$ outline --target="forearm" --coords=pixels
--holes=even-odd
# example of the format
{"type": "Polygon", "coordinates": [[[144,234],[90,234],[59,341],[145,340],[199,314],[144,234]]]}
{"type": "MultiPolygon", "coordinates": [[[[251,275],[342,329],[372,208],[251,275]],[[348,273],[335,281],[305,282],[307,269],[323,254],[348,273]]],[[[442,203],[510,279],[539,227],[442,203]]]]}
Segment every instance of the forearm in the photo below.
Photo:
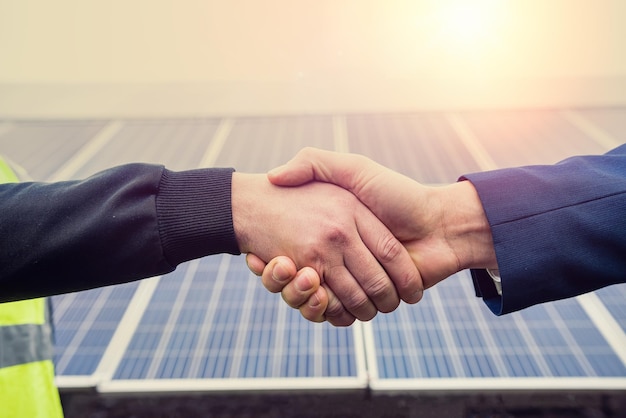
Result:
{"type": "Polygon", "coordinates": [[[171,271],[183,261],[218,252],[238,252],[232,229],[230,206],[230,170],[198,170],[175,173],[156,166],[133,164],[105,171],[85,180],[50,184],[38,183],[0,185],[0,300],[5,301],[68,292],[130,281],[171,271]]]}

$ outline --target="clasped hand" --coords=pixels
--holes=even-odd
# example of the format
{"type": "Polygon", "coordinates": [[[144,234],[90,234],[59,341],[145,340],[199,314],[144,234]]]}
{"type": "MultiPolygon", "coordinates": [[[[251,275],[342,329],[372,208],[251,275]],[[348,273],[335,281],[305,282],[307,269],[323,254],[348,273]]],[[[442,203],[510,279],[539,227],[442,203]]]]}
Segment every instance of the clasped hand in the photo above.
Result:
{"type": "Polygon", "coordinates": [[[252,272],[261,276],[264,285],[270,292],[281,292],[283,298],[291,307],[299,309],[303,317],[314,322],[328,321],[337,326],[351,325],[355,319],[370,320],[379,312],[392,312],[402,300],[408,303],[416,303],[421,299],[423,291],[456,272],[469,267],[497,267],[489,225],[475,190],[469,182],[461,182],[442,187],[427,187],[362,156],[305,148],[285,165],[263,175],[234,175],[233,180],[233,217],[241,251],[247,253],[247,263],[252,272]],[[244,181],[238,176],[262,176],[254,182],[244,181]],[[234,193],[239,184],[246,184],[240,193],[234,193]],[[257,229],[249,229],[249,223],[256,223],[257,229]],[[264,196],[255,202],[255,196],[264,196]]]}

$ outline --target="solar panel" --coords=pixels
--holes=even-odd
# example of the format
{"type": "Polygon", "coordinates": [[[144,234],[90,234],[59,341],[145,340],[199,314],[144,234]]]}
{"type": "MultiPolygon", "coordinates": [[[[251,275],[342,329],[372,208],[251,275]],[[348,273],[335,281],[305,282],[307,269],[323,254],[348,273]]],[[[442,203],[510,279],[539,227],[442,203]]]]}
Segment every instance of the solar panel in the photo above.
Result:
{"type": "Polygon", "coordinates": [[[357,360],[363,357],[361,344],[355,338],[355,328],[333,328],[326,324],[303,323],[297,312],[287,307],[278,296],[270,294],[261,286],[258,278],[250,273],[242,258],[224,255],[190,262],[175,272],[161,278],[147,307],[109,383],[101,386],[104,391],[112,391],[120,389],[142,391],[149,387],[170,391],[230,388],[317,387],[323,378],[323,387],[365,387],[365,366],[357,360]],[[270,383],[258,379],[271,379],[270,383]]]}
{"type": "MultiPolygon", "coordinates": [[[[419,305],[402,305],[397,311],[349,328],[307,323],[276,295],[269,294],[246,268],[243,258],[225,255],[204,258],[181,265],[174,273],[139,282],[53,297],[58,383],[61,388],[93,387],[111,393],[250,390],[372,389],[376,391],[447,391],[626,388],[626,285],[613,286],[583,297],[538,306],[497,318],[475,297],[468,273],[464,271],[428,290],[419,305]]],[[[286,161],[305,145],[361,153],[419,180],[435,184],[452,182],[460,174],[480,169],[475,154],[452,124],[453,118],[473,133],[469,138],[500,166],[556,161],[572,153],[604,152],[603,145],[571,121],[585,121],[613,136],[626,109],[571,111],[575,119],[564,117],[561,111],[487,112],[391,114],[365,115],[336,115],[211,119],[37,122],[3,123],[0,130],[0,151],[40,176],[82,177],[109,166],[132,161],[161,162],[174,169],[194,168],[199,165],[234,166],[240,171],[261,172],[286,161]]]]}
{"type": "Polygon", "coordinates": [[[467,298],[473,291],[469,273],[461,272],[427,291],[423,300],[416,306],[404,305],[394,313],[376,318],[371,324],[367,324],[365,333],[370,346],[367,351],[377,355],[367,363],[376,365],[370,385],[374,389],[384,390],[401,389],[423,389],[434,383],[433,389],[441,389],[450,378],[454,380],[448,384],[457,389],[474,390],[491,387],[493,378],[500,380],[500,389],[515,388],[533,389],[537,377],[554,389],[563,386],[572,387],[572,378],[585,378],[577,381],[582,387],[596,385],[597,381],[583,380],[587,378],[619,378],[620,382],[606,380],[609,386],[619,383],[620,387],[626,387],[626,367],[615,350],[620,348],[609,344],[577,301],[572,299],[533,307],[497,318],[477,299],[467,298]]]}

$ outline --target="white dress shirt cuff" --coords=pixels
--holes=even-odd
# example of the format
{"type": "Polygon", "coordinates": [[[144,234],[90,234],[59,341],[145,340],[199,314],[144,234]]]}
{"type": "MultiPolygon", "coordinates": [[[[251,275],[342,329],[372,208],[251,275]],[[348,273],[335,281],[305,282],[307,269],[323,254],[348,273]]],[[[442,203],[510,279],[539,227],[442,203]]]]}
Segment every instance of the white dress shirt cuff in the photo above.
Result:
{"type": "Polygon", "coordinates": [[[492,279],[496,288],[498,295],[502,296],[502,289],[501,278],[499,273],[499,269],[487,269],[487,271],[489,275],[492,279]]]}

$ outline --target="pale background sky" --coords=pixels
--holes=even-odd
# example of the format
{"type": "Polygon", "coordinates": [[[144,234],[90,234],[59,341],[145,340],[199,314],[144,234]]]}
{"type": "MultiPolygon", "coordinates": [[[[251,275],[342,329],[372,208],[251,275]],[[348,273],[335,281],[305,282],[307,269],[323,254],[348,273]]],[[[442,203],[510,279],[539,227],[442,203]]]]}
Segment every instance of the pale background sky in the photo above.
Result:
{"type": "Polygon", "coordinates": [[[348,108],[379,96],[384,106],[417,107],[482,104],[556,104],[560,101],[626,102],[626,0],[490,0],[456,1],[383,0],[261,1],[123,0],[97,1],[75,0],[40,1],[34,0],[0,0],[0,92],[5,92],[5,99],[0,98],[0,110],[12,107],[7,96],[20,101],[17,90],[35,85],[49,89],[63,86],[73,92],[88,85],[94,90],[134,86],[137,97],[143,95],[147,84],[157,91],[183,91],[172,86],[187,85],[190,90],[217,97],[216,89],[229,89],[228,98],[245,96],[245,91],[258,91],[257,96],[290,96],[279,108],[319,102],[321,110],[338,101],[348,108]],[[327,97],[335,90],[341,99],[327,97]],[[365,95],[362,91],[372,88],[373,94],[365,95]]]}

